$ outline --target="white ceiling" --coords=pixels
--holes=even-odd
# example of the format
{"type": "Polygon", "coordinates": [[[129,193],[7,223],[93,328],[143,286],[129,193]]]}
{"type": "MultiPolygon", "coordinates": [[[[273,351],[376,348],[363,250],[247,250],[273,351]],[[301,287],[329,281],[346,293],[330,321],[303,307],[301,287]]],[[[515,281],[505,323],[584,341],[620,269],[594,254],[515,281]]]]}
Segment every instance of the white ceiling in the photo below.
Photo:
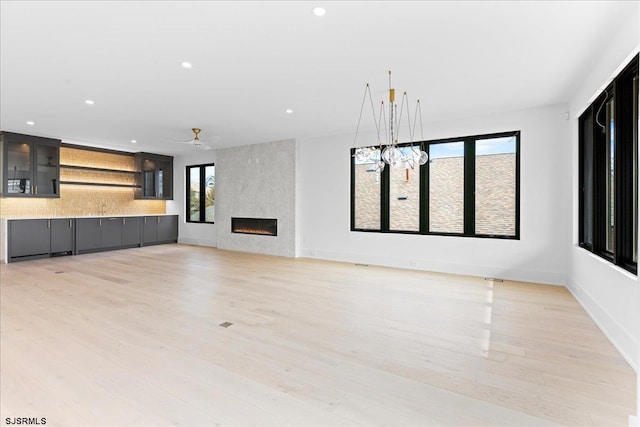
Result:
{"type": "MultiPolygon", "coordinates": [[[[567,102],[604,47],[619,22],[637,14],[638,2],[622,1],[499,1],[495,2],[305,1],[102,1],[0,1],[0,125],[2,130],[61,138],[65,141],[126,150],[178,154],[198,149],[171,141],[189,140],[192,126],[203,128],[201,138],[216,148],[294,138],[301,139],[340,134],[353,138],[366,82],[370,83],[376,103],[384,99],[387,88],[387,70],[392,70],[394,86],[399,93],[406,90],[413,101],[420,97],[425,122],[567,102]],[[328,9],[321,19],[310,12],[317,5],[328,9]],[[192,69],[181,68],[181,61],[192,62],[192,69]],[[85,105],[84,99],[94,99],[94,106],[85,105]]],[[[366,110],[364,126],[372,126],[370,110],[366,110]]]]}

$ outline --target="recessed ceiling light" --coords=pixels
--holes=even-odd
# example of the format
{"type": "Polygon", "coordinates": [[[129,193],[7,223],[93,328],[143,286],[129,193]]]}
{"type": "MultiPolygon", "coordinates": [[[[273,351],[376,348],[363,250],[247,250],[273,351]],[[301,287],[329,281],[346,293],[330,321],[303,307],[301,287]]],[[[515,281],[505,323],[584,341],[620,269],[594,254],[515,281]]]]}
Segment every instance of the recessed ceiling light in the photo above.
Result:
{"type": "Polygon", "coordinates": [[[27,121],[26,124],[31,126],[35,125],[35,122],[33,121],[27,121]]]}
{"type": "Polygon", "coordinates": [[[192,64],[190,62],[186,62],[186,61],[181,63],[182,67],[188,69],[192,68],[192,64]]]}
{"type": "Polygon", "coordinates": [[[293,110],[291,109],[287,109],[284,111],[288,114],[292,114],[293,112],[293,110]]]}
{"type": "Polygon", "coordinates": [[[137,142],[137,140],[133,139],[132,138],[131,143],[136,144],[137,142]]]}
{"type": "Polygon", "coordinates": [[[326,13],[326,9],[325,9],[321,7],[315,7],[314,9],[313,7],[312,13],[316,16],[324,16],[326,13]]]}
{"type": "Polygon", "coordinates": [[[86,103],[84,104],[90,105],[94,105],[94,101],[90,99],[86,99],[84,102],[86,103]]]}

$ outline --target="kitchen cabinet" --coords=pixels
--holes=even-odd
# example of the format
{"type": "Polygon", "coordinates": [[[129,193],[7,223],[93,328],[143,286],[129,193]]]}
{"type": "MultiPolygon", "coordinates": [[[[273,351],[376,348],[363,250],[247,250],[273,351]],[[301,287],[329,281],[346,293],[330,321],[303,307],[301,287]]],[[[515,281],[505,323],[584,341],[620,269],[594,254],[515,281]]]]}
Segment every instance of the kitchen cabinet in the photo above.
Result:
{"type": "Polygon", "coordinates": [[[98,218],[80,218],[77,220],[76,241],[76,249],[77,253],[84,253],[121,248],[123,245],[123,217],[102,217],[98,218]]]}
{"type": "Polygon", "coordinates": [[[177,242],[178,232],[178,215],[169,215],[167,216],[159,216],[158,218],[157,239],[157,243],[162,243],[177,242]]]}
{"type": "Polygon", "coordinates": [[[7,132],[1,132],[0,137],[0,155],[1,159],[0,177],[1,183],[0,190],[4,197],[30,197],[59,198],[59,164],[60,140],[7,132]]]}
{"type": "Polygon", "coordinates": [[[77,253],[82,253],[100,250],[102,247],[102,218],[77,218],[76,243],[76,249],[77,253]]]}
{"type": "Polygon", "coordinates": [[[12,220],[8,221],[8,260],[13,261],[28,257],[29,259],[39,257],[48,257],[50,253],[50,231],[48,219],[32,219],[28,220],[12,220]]]}
{"type": "Polygon", "coordinates": [[[74,249],[75,232],[74,224],[75,220],[70,218],[68,219],[50,219],[50,251],[51,255],[72,254],[74,249]]]}
{"type": "Polygon", "coordinates": [[[47,257],[54,255],[69,255],[73,254],[74,248],[74,219],[46,219],[8,220],[8,261],[15,261],[47,257]]]}
{"type": "Polygon", "coordinates": [[[167,243],[176,243],[178,236],[178,215],[155,215],[153,216],[64,218],[46,219],[16,219],[7,221],[7,230],[8,248],[7,261],[9,262],[63,255],[72,255],[167,243]]]}
{"type": "Polygon", "coordinates": [[[123,222],[122,229],[122,247],[131,247],[140,246],[142,240],[141,236],[142,230],[142,218],[138,217],[122,217],[123,222]]]}
{"type": "Polygon", "coordinates": [[[138,172],[138,176],[134,193],[135,199],[148,199],[173,200],[173,157],[149,153],[136,153],[136,164],[138,172]]]}
{"type": "Polygon", "coordinates": [[[157,240],[157,232],[158,224],[157,217],[153,216],[146,216],[143,218],[142,231],[142,245],[154,244],[157,240]]]}
{"type": "Polygon", "coordinates": [[[143,219],[143,235],[142,244],[145,245],[167,243],[173,243],[177,242],[178,232],[178,215],[167,215],[165,216],[145,216],[143,219]]]}
{"type": "Polygon", "coordinates": [[[123,217],[110,217],[101,219],[101,249],[107,249],[118,248],[122,246],[122,237],[123,217]]]}

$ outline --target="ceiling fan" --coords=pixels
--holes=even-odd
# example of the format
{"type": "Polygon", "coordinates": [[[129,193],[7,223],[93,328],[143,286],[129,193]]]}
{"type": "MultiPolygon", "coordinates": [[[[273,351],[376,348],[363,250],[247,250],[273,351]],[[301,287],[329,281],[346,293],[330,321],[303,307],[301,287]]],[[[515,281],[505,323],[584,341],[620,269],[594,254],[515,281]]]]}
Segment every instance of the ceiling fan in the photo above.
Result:
{"type": "Polygon", "coordinates": [[[201,142],[199,138],[199,134],[202,130],[198,128],[192,128],[192,132],[194,133],[194,138],[188,141],[177,141],[180,143],[193,145],[203,150],[210,150],[212,147],[201,142]]]}

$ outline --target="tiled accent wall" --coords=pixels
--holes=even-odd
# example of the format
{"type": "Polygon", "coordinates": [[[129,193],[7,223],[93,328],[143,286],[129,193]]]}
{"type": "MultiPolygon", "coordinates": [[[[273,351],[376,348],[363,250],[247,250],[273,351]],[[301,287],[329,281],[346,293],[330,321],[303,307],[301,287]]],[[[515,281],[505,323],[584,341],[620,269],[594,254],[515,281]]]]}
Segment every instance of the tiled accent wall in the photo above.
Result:
{"type": "Polygon", "coordinates": [[[61,147],[60,152],[60,160],[62,165],[85,166],[99,168],[135,171],[135,159],[133,154],[123,154],[99,152],[81,149],[77,149],[68,147],[61,147]]]}
{"type": "Polygon", "coordinates": [[[104,208],[104,215],[166,214],[165,201],[161,200],[133,200],[133,188],[119,188],[72,185],[61,185],[60,198],[54,199],[34,198],[30,199],[20,198],[0,198],[0,218],[43,217],[78,216],[101,216],[104,208]]]}
{"type": "MultiPolygon", "coordinates": [[[[129,188],[60,184],[60,198],[53,199],[37,198],[0,198],[0,218],[43,217],[78,216],[121,215],[166,214],[166,203],[162,200],[134,200],[134,188],[129,188]]],[[[133,155],[127,154],[105,153],[66,147],[62,147],[60,151],[60,162],[64,165],[70,165],[133,171],[135,167],[135,160],[133,155]]],[[[67,180],[97,182],[105,182],[133,184],[134,174],[120,174],[109,172],[61,169],[61,181],[67,180]]]]}

